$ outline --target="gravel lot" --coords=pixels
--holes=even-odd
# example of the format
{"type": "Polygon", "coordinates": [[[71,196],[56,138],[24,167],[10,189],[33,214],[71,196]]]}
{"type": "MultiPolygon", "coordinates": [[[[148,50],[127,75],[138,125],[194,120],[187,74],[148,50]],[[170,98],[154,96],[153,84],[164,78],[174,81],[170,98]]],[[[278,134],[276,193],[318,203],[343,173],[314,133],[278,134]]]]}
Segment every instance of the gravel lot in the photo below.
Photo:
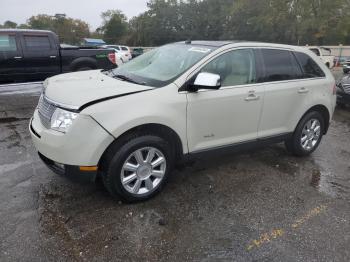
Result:
{"type": "MultiPolygon", "coordinates": [[[[139,260],[146,261],[350,261],[350,109],[337,109],[328,134],[314,154],[306,158],[297,158],[288,154],[282,144],[233,155],[216,156],[202,160],[198,159],[175,170],[167,186],[159,196],[147,202],[131,205],[112,199],[99,183],[95,185],[78,185],[52,173],[41,163],[31,142],[27,126],[38,99],[40,84],[0,86],[0,261],[7,261],[135,261],[139,260]]],[[[338,79],[341,71],[334,71],[338,79]]]]}

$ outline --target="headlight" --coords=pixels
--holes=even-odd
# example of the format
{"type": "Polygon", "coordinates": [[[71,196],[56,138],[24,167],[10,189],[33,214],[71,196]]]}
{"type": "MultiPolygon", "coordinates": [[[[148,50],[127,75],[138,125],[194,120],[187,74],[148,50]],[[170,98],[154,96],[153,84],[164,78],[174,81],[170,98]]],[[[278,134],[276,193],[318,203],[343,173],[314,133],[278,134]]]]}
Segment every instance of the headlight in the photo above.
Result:
{"type": "Polygon", "coordinates": [[[64,110],[60,108],[57,108],[54,112],[51,119],[51,129],[61,132],[66,133],[69,128],[73,123],[74,119],[76,119],[78,115],[78,113],[75,113],[70,111],[64,110]]]}

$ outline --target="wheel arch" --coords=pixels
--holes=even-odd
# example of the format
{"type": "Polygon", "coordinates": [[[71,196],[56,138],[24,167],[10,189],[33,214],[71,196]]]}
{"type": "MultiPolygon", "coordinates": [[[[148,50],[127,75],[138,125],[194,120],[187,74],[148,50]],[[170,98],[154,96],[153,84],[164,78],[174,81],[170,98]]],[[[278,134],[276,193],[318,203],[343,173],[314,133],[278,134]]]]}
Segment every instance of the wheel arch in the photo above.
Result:
{"type": "Polygon", "coordinates": [[[84,66],[88,66],[92,68],[92,69],[96,69],[97,67],[97,62],[93,58],[87,57],[81,57],[72,61],[71,66],[71,71],[75,71],[80,67],[84,66]]]}
{"type": "Polygon", "coordinates": [[[162,124],[151,123],[147,124],[144,124],[136,126],[128,130],[123,133],[112,142],[107,148],[102,155],[99,162],[99,169],[103,171],[106,167],[106,162],[108,162],[107,156],[110,155],[109,152],[114,151],[123,144],[129,140],[135,137],[142,135],[155,135],[160,137],[164,139],[169,142],[170,142],[171,146],[174,150],[174,155],[177,161],[182,157],[183,153],[183,147],[181,139],[179,135],[171,128],[162,124]]]}
{"type": "Polygon", "coordinates": [[[325,127],[324,134],[327,134],[329,128],[330,122],[330,113],[327,107],[323,105],[319,104],[313,106],[305,112],[303,116],[300,119],[298,123],[299,123],[304,116],[309,113],[313,111],[319,112],[322,116],[324,120],[325,127]]]}

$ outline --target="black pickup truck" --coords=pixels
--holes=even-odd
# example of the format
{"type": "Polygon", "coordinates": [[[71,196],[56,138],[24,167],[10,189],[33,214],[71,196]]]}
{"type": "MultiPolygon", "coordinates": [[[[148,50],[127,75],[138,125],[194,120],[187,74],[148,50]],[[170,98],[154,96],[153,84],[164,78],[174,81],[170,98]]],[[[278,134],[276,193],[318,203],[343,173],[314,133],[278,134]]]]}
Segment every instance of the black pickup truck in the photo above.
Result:
{"type": "Polygon", "coordinates": [[[116,67],[115,62],[115,54],[114,50],[104,49],[100,49],[89,47],[61,46],[57,35],[51,31],[37,30],[0,29],[0,82],[17,82],[38,80],[39,81],[51,76],[67,72],[95,69],[110,69],[116,67]]]}

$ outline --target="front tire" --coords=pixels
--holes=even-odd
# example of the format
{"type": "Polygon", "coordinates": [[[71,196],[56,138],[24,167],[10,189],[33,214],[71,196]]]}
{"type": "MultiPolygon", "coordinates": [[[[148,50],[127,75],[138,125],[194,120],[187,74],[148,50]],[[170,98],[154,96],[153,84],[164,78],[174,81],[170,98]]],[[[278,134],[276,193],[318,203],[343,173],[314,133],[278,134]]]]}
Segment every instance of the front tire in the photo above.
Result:
{"type": "Polygon", "coordinates": [[[292,138],[286,141],[285,144],[288,151],[297,156],[305,156],[309,155],[317,149],[322,139],[324,132],[325,125],[324,120],[321,114],[317,111],[313,111],[306,114],[301,120],[297,126],[293,134],[292,138]]]}
{"type": "Polygon", "coordinates": [[[145,135],[139,137],[133,138],[118,148],[107,153],[107,159],[109,159],[105,173],[103,177],[104,185],[111,194],[116,197],[120,197],[127,202],[134,202],[147,200],[159,193],[165,184],[173,166],[174,159],[170,145],[163,139],[159,137],[151,135],[145,135]]]}

